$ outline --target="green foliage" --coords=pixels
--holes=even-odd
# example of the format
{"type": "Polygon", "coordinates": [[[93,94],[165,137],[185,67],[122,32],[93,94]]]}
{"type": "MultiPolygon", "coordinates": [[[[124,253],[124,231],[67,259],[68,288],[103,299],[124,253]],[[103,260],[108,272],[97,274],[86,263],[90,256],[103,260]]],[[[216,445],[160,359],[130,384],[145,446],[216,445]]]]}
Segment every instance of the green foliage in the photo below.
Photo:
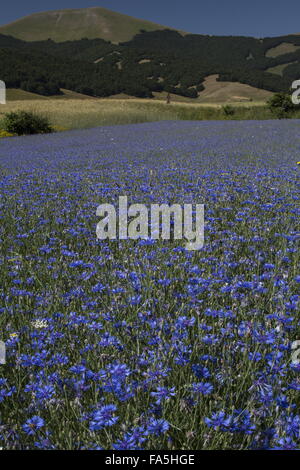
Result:
{"type": "Polygon", "coordinates": [[[47,96],[56,95],[63,88],[93,96],[102,97],[123,93],[139,97],[152,97],[154,91],[164,91],[195,99],[203,89],[204,78],[213,74],[219,75],[218,81],[238,82],[273,92],[288,92],[293,80],[298,79],[300,74],[300,49],[275,57],[266,57],[266,51],[284,42],[300,46],[300,36],[289,36],[277,38],[267,38],[262,40],[244,37],[218,37],[188,34],[183,36],[174,30],[142,32],[126,43],[115,44],[99,39],[86,39],[56,43],[52,40],[33,42],[27,42],[0,34],[0,49],[1,79],[5,81],[8,88],[18,88],[47,96]],[[281,64],[289,64],[283,71],[282,77],[266,71],[281,64]]]}
{"type": "Polygon", "coordinates": [[[6,114],[3,120],[3,126],[5,130],[9,133],[20,135],[36,134],[41,133],[49,133],[53,130],[51,126],[47,117],[37,114],[31,112],[23,111],[19,111],[17,112],[11,112],[6,114]]]}
{"type": "Polygon", "coordinates": [[[291,96],[287,94],[280,92],[279,93],[275,93],[268,101],[268,106],[271,112],[279,119],[286,118],[290,117],[293,112],[295,108],[294,104],[292,103],[291,96]]]}
{"type": "Polygon", "coordinates": [[[14,134],[7,132],[7,131],[0,128],[0,138],[13,137],[14,134]]]}
{"type": "Polygon", "coordinates": [[[235,114],[235,110],[232,106],[228,105],[226,105],[222,107],[222,110],[224,114],[226,117],[233,116],[235,114]]]}
{"type": "Polygon", "coordinates": [[[21,82],[21,89],[24,89],[23,90],[41,95],[48,96],[58,95],[62,94],[58,85],[57,84],[50,81],[42,82],[44,81],[30,80],[30,79],[27,81],[21,82]]]}

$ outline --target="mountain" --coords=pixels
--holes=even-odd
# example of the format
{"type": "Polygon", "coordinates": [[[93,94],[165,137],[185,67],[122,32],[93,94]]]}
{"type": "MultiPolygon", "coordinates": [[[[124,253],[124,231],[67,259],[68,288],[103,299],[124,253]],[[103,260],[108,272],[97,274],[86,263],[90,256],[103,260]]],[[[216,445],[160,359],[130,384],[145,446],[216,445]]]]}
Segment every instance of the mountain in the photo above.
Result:
{"type": "MultiPolygon", "coordinates": [[[[252,91],[248,88],[234,87],[234,95],[237,99],[253,98],[258,95],[265,96],[260,90],[264,90],[268,92],[289,91],[293,81],[300,78],[300,35],[256,39],[251,37],[215,36],[189,34],[167,29],[159,29],[139,32],[128,40],[120,42],[122,29],[118,30],[116,25],[125,16],[108,12],[113,15],[110,24],[110,33],[111,42],[102,38],[91,39],[87,38],[57,42],[51,39],[36,41],[25,41],[12,36],[0,34],[0,79],[5,81],[8,88],[17,89],[48,96],[59,94],[61,89],[65,89],[91,96],[102,97],[123,93],[134,96],[151,98],[157,92],[167,92],[190,98],[211,99],[211,94],[207,87],[211,85],[215,100],[222,92],[219,86],[220,82],[226,83],[227,90],[232,90],[230,83],[247,85],[256,89],[252,98],[252,91]]],[[[56,22],[67,38],[71,36],[75,24],[73,14],[68,12],[56,22]],[[60,23],[65,23],[63,29],[60,23]]],[[[83,10],[69,10],[80,12],[98,12],[99,8],[83,10]]],[[[50,26],[44,36],[48,37],[51,30],[50,26]]],[[[43,18],[49,14],[45,13],[36,16],[43,18]]],[[[31,39],[36,35],[32,26],[31,39]]],[[[42,22],[35,25],[42,30],[42,22]]],[[[103,23],[99,31],[104,31],[103,23]]],[[[79,26],[84,29],[85,23],[79,26]]],[[[86,24],[90,24],[89,18],[86,24]]]]}
{"type": "Polygon", "coordinates": [[[141,30],[149,31],[166,29],[166,27],[149,21],[138,19],[100,7],[92,7],[94,8],[72,9],[59,10],[37,13],[22,18],[7,25],[0,27],[0,34],[9,35],[25,41],[41,41],[49,38],[57,42],[79,40],[83,38],[93,39],[98,38],[117,43],[131,40],[141,30]]]}

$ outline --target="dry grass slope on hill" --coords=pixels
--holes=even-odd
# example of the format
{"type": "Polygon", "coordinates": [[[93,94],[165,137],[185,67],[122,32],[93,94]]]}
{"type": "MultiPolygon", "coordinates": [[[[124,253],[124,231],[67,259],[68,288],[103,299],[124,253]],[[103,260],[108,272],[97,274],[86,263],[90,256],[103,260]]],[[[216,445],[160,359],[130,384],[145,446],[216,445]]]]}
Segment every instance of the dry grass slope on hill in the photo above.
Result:
{"type": "Polygon", "coordinates": [[[272,94],[271,92],[236,82],[225,82],[217,81],[218,75],[212,75],[205,78],[204,85],[205,89],[199,95],[198,101],[204,103],[245,102],[266,101],[272,94]]]}
{"type": "Polygon", "coordinates": [[[289,65],[296,64],[297,62],[295,61],[293,62],[289,62],[285,64],[280,64],[276,66],[268,68],[266,71],[270,73],[276,74],[282,76],[284,71],[289,65]]]}
{"type": "Polygon", "coordinates": [[[283,42],[277,46],[268,50],[265,55],[267,56],[265,57],[275,58],[279,56],[297,51],[300,47],[300,46],[295,45],[290,43],[283,42]]]}

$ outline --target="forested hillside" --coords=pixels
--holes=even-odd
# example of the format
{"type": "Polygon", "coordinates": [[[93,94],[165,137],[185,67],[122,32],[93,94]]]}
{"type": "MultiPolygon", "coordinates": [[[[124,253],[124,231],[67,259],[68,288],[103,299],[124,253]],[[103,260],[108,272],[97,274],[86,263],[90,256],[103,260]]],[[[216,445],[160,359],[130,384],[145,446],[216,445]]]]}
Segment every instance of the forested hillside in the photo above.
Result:
{"type": "Polygon", "coordinates": [[[139,97],[151,97],[153,91],[167,91],[189,97],[196,97],[203,88],[203,82],[206,76],[218,73],[220,81],[235,81],[274,92],[279,91],[288,91],[293,80],[300,78],[300,36],[295,35],[282,37],[259,39],[248,37],[223,37],[195,35],[183,35],[171,30],[141,32],[128,42],[116,44],[100,39],[86,39],[57,43],[51,40],[35,42],[26,42],[0,34],[0,79],[4,80],[8,87],[21,89],[44,95],[58,94],[60,89],[64,88],[89,95],[102,97],[120,93],[125,93],[139,97]]]}

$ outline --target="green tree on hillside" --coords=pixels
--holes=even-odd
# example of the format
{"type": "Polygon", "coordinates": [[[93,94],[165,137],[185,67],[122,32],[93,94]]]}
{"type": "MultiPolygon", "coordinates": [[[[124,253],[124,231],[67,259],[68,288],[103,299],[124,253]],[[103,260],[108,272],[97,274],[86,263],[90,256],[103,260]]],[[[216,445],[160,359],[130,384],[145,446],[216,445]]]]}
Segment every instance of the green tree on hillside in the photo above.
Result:
{"type": "Polygon", "coordinates": [[[277,118],[281,119],[290,117],[295,108],[294,104],[292,103],[291,96],[285,93],[281,92],[277,93],[275,93],[268,101],[268,106],[272,113],[276,115],[277,118]]]}

